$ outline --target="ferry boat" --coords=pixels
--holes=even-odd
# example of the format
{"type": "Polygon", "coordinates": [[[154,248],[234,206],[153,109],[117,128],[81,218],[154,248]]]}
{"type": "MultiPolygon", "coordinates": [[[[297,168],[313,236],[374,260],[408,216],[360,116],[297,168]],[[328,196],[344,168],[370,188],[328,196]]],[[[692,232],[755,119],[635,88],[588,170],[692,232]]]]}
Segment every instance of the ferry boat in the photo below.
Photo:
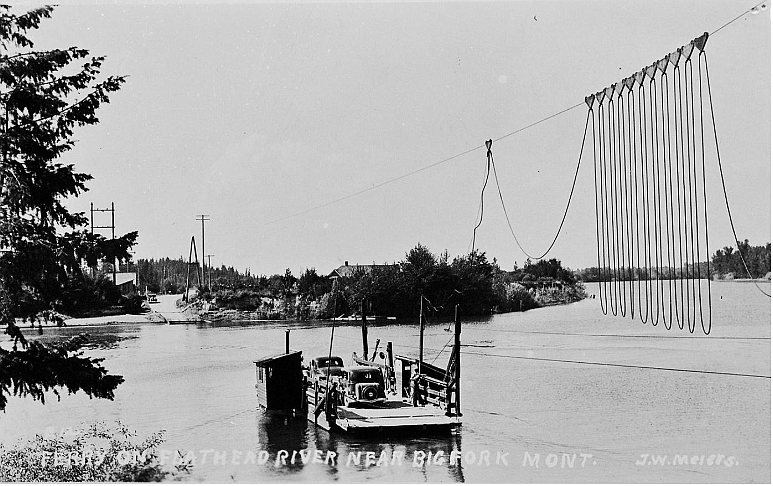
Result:
{"type": "Polygon", "coordinates": [[[350,365],[346,366],[341,356],[316,356],[304,365],[302,351],[290,351],[288,329],[285,353],[266,357],[256,360],[256,388],[260,407],[286,416],[303,417],[322,429],[348,433],[373,435],[395,432],[449,432],[461,425],[460,398],[459,394],[460,372],[459,362],[461,325],[457,314],[454,346],[446,369],[437,367],[423,361],[423,316],[420,316],[420,349],[418,358],[392,354],[392,342],[387,343],[386,353],[380,353],[382,363],[367,359],[366,325],[363,319],[363,351],[362,358],[353,353],[350,365]]]}

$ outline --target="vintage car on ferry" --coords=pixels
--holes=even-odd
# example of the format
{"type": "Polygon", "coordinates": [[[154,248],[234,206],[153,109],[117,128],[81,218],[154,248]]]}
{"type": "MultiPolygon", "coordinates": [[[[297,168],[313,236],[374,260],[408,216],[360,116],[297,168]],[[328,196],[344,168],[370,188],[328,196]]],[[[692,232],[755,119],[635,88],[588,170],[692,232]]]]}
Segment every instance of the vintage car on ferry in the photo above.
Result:
{"type": "Polygon", "coordinates": [[[380,368],[372,366],[351,366],[342,368],[341,375],[336,379],[339,386],[339,392],[344,405],[349,406],[354,406],[380,403],[386,401],[386,396],[384,384],[384,378],[380,368]]]}
{"type": "Polygon", "coordinates": [[[309,364],[309,372],[311,380],[326,380],[328,376],[333,377],[337,377],[341,376],[344,365],[343,359],[338,356],[325,356],[312,359],[309,364]]]}

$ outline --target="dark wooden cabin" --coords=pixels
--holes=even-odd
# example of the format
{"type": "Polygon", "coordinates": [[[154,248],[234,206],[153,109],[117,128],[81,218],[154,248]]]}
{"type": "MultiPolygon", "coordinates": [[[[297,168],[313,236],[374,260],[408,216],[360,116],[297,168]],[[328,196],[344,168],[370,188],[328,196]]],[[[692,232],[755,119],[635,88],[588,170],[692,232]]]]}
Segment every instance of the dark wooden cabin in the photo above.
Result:
{"type": "Polygon", "coordinates": [[[300,413],[305,411],[305,401],[304,378],[302,370],[302,351],[296,351],[290,353],[268,356],[255,361],[256,369],[256,388],[259,405],[270,411],[280,411],[300,413]]]}

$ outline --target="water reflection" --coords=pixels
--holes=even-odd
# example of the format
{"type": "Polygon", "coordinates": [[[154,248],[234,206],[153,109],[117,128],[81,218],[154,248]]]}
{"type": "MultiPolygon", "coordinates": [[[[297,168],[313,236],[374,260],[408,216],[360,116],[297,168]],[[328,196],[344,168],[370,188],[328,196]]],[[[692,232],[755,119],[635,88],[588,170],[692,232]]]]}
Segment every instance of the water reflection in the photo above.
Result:
{"type": "MultiPolygon", "coordinates": [[[[336,453],[336,458],[325,465],[324,472],[333,480],[339,480],[340,476],[337,456],[343,446],[340,441],[337,434],[332,434],[321,428],[308,424],[307,428],[308,432],[309,442],[313,444],[315,449],[319,451],[332,452],[336,453]]],[[[325,454],[326,459],[329,456],[325,454]]]]}
{"type": "Polygon", "coordinates": [[[303,418],[289,418],[259,410],[257,414],[257,446],[258,464],[272,475],[286,476],[291,475],[301,480],[306,477],[318,478],[323,476],[332,481],[350,481],[363,476],[405,482],[464,482],[462,441],[460,432],[431,434],[416,438],[414,434],[393,434],[375,438],[354,436],[339,432],[329,432],[310,423],[303,418]]]}
{"type": "Polygon", "coordinates": [[[258,463],[267,468],[288,473],[296,473],[303,469],[305,462],[303,457],[299,457],[298,452],[308,450],[307,431],[307,423],[305,419],[289,417],[259,409],[257,410],[258,422],[257,447],[258,451],[258,463]]]}

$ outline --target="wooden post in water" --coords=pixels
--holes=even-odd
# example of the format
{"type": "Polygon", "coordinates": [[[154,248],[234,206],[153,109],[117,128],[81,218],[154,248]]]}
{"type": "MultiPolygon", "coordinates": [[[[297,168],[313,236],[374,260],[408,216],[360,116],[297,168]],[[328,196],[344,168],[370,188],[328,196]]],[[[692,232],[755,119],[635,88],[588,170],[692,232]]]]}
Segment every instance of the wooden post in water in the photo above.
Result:
{"type": "MultiPolygon", "coordinates": [[[[115,241],[115,215],[114,202],[111,202],[111,220],[112,238],[113,244],[115,241]]],[[[113,271],[112,276],[113,283],[115,286],[117,282],[116,269],[117,260],[114,254],[112,263],[111,261],[113,267],[113,271]]]]}
{"type": "Polygon", "coordinates": [[[361,307],[362,329],[363,350],[362,359],[364,360],[368,360],[368,344],[366,316],[366,311],[365,301],[364,297],[361,301],[361,307]]]}
{"type": "Polygon", "coordinates": [[[285,354],[289,354],[290,352],[290,329],[286,329],[286,340],[285,345],[286,343],[285,350],[285,354]]]}
{"type": "Polygon", "coordinates": [[[420,332],[419,337],[419,358],[417,374],[421,376],[421,370],[423,359],[424,337],[424,327],[423,308],[423,304],[424,298],[422,293],[420,300],[419,329],[420,332]]]}
{"type": "Polygon", "coordinates": [[[390,386],[394,382],[396,387],[396,381],[393,381],[391,377],[396,377],[394,368],[393,349],[393,343],[390,341],[388,341],[386,347],[387,362],[388,372],[391,376],[387,376],[387,382],[390,386]]]}
{"type": "Polygon", "coordinates": [[[314,403],[315,407],[314,412],[314,422],[315,426],[317,425],[318,415],[317,411],[319,407],[319,381],[315,379],[314,384],[314,403]]]}
{"type": "Polygon", "coordinates": [[[455,362],[454,373],[454,378],[456,390],[455,395],[455,412],[457,416],[461,415],[460,410],[460,345],[461,325],[461,321],[459,313],[459,305],[456,303],[455,310],[455,323],[454,342],[455,340],[454,351],[455,354],[454,358],[455,362]]]}

